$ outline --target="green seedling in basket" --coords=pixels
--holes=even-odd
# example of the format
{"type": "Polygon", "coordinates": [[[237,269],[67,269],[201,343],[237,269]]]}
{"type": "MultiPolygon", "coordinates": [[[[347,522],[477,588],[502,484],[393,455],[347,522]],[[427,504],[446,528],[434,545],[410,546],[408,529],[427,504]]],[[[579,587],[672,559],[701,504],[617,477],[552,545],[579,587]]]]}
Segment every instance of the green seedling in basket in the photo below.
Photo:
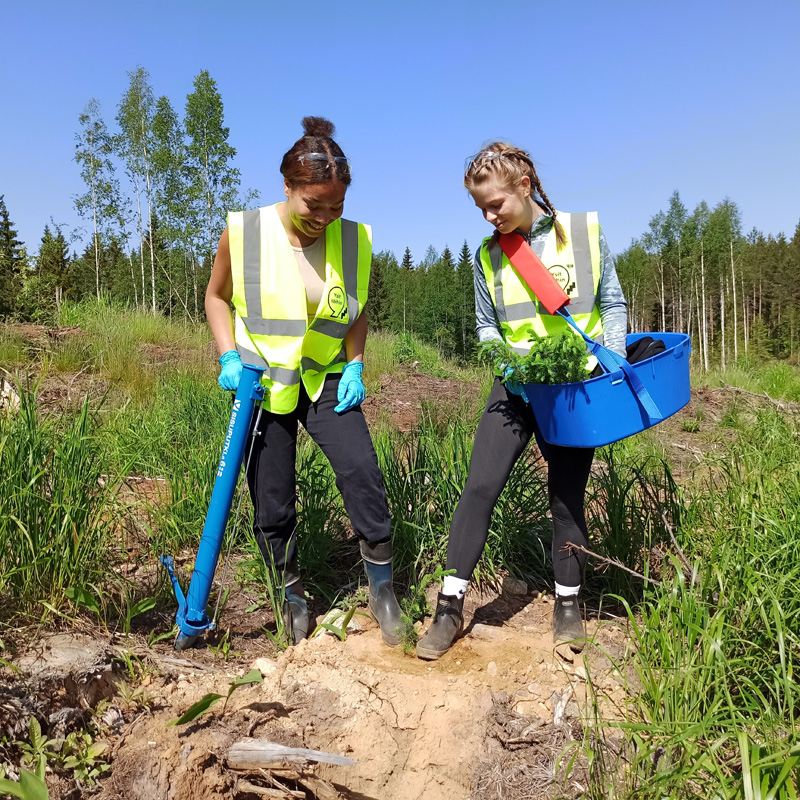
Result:
{"type": "Polygon", "coordinates": [[[484,342],[480,345],[482,354],[492,364],[494,371],[504,382],[550,384],[570,383],[584,380],[589,376],[586,370],[588,355],[584,342],[570,331],[547,337],[530,336],[531,346],[528,354],[515,354],[508,343],[499,341],[484,342]]]}

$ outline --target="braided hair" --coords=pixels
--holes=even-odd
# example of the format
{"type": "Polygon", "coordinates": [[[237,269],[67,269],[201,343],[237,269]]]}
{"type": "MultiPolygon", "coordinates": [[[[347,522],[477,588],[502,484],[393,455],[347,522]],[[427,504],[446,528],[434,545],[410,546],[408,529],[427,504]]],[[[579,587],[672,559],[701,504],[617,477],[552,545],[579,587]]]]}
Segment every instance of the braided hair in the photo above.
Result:
{"type": "Polygon", "coordinates": [[[491,178],[498,178],[511,186],[517,186],[525,175],[529,177],[533,189],[541,199],[544,205],[553,218],[556,235],[557,249],[561,250],[566,244],[567,240],[565,230],[557,218],[557,212],[544,190],[535,169],[532,159],[528,153],[505,142],[499,141],[487,145],[469,161],[464,177],[464,185],[469,191],[491,178]]]}

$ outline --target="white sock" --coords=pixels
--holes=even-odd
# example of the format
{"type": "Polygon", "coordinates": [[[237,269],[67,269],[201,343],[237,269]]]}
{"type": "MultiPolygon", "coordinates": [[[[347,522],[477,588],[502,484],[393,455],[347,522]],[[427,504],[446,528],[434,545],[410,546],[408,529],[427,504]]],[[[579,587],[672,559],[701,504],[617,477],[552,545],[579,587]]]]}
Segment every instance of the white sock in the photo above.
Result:
{"type": "Polygon", "coordinates": [[[556,597],[560,597],[577,596],[580,589],[580,585],[574,586],[564,586],[556,582],[555,589],[556,597]]]}
{"type": "Polygon", "coordinates": [[[448,575],[444,577],[442,589],[442,594],[449,596],[454,596],[460,599],[465,596],[469,581],[468,580],[460,579],[452,575],[448,575]]]}

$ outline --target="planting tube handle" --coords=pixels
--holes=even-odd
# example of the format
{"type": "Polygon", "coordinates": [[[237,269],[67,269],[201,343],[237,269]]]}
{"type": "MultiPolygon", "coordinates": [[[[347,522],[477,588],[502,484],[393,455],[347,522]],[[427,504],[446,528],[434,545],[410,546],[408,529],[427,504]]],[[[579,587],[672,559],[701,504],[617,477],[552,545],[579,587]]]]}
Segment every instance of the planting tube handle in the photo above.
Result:
{"type": "Polygon", "coordinates": [[[563,307],[555,312],[567,321],[572,327],[588,344],[592,353],[604,369],[611,374],[622,371],[634,392],[638,401],[647,414],[652,424],[662,421],[664,417],[653,399],[630,364],[621,356],[587,336],[579,327],[567,309],[563,307]]]}

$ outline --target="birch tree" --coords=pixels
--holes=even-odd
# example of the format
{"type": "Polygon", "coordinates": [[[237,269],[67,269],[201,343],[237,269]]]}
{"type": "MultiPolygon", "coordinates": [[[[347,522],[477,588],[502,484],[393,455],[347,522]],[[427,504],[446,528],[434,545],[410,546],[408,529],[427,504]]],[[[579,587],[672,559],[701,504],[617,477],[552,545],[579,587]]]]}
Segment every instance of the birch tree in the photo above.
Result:
{"type": "MultiPolygon", "coordinates": [[[[240,184],[240,172],[230,164],[237,151],[228,143],[229,128],[224,125],[223,101],[215,83],[208,71],[204,70],[194,80],[194,91],[187,96],[185,115],[185,127],[188,138],[187,148],[191,199],[201,208],[200,215],[204,222],[204,239],[202,249],[206,271],[210,272],[217,241],[225,225],[226,211],[235,209],[239,205],[237,192],[240,184]]],[[[198,277],[195,272],[193,279],[194,302],[198,306],[198,277]]]]}
{"type": "Polygon", "coordinates": [[[95,289],[97,300],[101,295],[100,256],[102,235],[112,225],[119,208],[119,187],[112,158],[113,141],[102,118],[98,101],[92,98],[79,117],[80,130],[76,135],[76,145],[75,160],[80,168],[80,175],[87,188],[85,193],[74,198],[76,209],[81,217],[91,215],[93,230],[93,253],[95,269],[95,289]]]}
{"type": "Polygon", "coordinates": [[[152,313],[156,313],[155,268],[153,237],[152,176],[152,125],[154,109],[154,98],[147,71],[140,67],[134,71],[128,73],[130,84],[120,103],[117,119],[121,132],[120,141],[120,153],[126,163],[128,171],[134,184],[137,200],[142,282],[142,301],[144,306],[145,299],[144,246],[143,217],[141,197],[143,191],[147,205],[147,223],[150,258],[150,284],[152,313]]]}

